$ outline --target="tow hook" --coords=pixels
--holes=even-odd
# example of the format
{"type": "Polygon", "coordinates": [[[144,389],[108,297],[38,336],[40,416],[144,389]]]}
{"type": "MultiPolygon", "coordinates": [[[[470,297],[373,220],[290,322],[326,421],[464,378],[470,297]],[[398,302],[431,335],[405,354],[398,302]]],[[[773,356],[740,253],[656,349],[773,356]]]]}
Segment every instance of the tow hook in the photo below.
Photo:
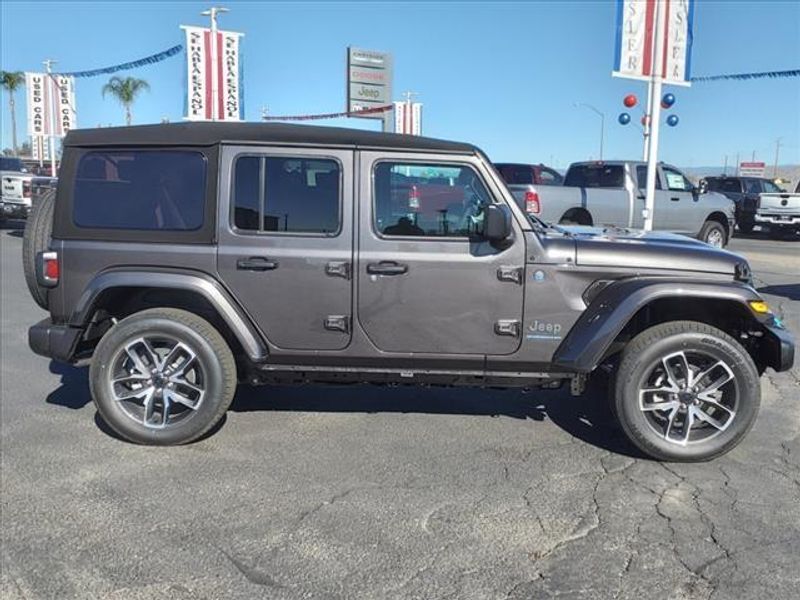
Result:
{"type": "Polygon", "coordinates": [[[571,396],[582,396],[586,389],[587,379],[588,379],[586,374],[575,374],[570,380],[570,392],[571,396]]]}

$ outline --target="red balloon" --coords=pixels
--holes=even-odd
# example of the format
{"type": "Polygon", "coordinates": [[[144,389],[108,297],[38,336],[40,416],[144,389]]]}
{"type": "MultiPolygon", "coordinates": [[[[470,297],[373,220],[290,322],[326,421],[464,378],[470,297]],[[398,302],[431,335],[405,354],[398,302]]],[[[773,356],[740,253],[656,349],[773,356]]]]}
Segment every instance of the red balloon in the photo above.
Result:
{"type": "Polygon", "coordinates": [[[623,101],[624,106],[630,108],[635,107],[638,101],[637,98],[634,94],[630,94],[626,96],[625,97],[623,101]]]}

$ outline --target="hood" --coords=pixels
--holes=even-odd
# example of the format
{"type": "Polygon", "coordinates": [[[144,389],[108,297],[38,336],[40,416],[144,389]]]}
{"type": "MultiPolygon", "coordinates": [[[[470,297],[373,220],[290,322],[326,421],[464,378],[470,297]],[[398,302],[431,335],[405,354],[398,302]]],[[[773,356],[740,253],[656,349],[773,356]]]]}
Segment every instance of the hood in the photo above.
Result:
{"type": "Polygon", "coordinates": [[[726,274],[735,275],[736,266],[747,262],[744,258],[736,254],[713,247],[705,243],[685,236],[663,232],[648,232],[616,228],[575,227],[562,227],[571,235],[576,245],[576,263],[580,266],[610,266],[627,268],[658,269],[726,274]]]}

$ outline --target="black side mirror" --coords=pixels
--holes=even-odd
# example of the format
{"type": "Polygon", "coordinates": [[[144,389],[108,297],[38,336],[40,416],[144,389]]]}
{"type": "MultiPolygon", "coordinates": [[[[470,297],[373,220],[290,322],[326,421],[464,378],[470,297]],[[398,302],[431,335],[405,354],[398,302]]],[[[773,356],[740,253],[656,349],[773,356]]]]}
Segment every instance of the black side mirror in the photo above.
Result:
{"type": "Polygon", "coordinates": [[[512,234],[512,215],[508,206],[501,204],[490,204],[485,207],[484,230],[484,237],[493,242],[505,240],[512,234]]]}
{"type": "Polygon", "coordinates": [[[695,188],[696,193],[701,194],[706,194],[708,191],[708,183],[705,179],[701,179],[697,188],[695,188]]]}

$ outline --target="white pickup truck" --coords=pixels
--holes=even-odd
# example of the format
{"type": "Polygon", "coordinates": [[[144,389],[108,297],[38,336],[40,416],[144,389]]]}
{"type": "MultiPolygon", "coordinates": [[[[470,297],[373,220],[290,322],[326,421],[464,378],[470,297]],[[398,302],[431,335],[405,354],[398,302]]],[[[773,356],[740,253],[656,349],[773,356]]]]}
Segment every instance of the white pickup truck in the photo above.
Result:
{"type": "MultiPolygon", "coordinates": [[[[573,225],[590,225],[634,229],[643,229],[647,164],[640,161],[573,162],[566,174],[563,186],[543,186],[518,184],[507,181],[508,187],[522,208],[545,222],[573,225]]],[[[658,168],[654,214],[654,229],[691,236],[718,247],[724,247],[732,235],[735,219],[733,202],[722,194],[710,192],[703,186],[696,188],[681,171],[674,167],[661,163],[658,168]]]]}
{"type": "Polygon", "coordinates": [[[32,197],[32,185],[33,175],[25,169],[21,160],[14,157],[0,157],[0,182],[2,194],[0,198],[0,221],[10,218],[26,218],[31,209],[32,197]]]}
{"type": "Polygon", "coordinates": [[[800,234],[800,181],[793,194],[785,191],[765,193],[760,193],[755,216],[755,223],[768,230],[771,236],[778,237],[784,234],[800,234]]]}

